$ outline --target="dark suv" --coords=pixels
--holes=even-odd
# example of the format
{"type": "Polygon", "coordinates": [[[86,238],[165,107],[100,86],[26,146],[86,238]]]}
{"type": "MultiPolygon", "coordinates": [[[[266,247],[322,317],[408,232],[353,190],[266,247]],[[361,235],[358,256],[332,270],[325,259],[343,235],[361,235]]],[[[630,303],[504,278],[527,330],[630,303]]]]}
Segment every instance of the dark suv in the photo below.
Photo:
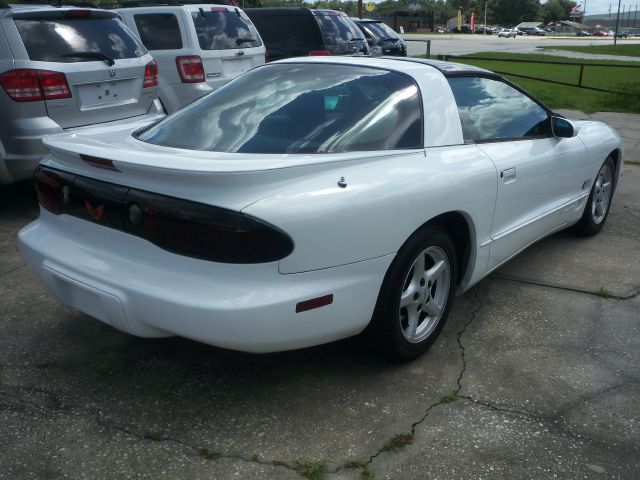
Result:
{"type": "Polygon", "coordinates": [[[254,8],[244,10],[252,21],[266,45],[268,60],[271,61],[286,58],[311,55],[344,55],[367,54],[367,43],[362,33],[355,24],[345,13],[333,10],[300,8],[254,8]]]}
{"type": "Polygon", "coordinates": [[[373,56],[407,56],[407,50],[405,42],[398,35],[393,29],[380,20],[369,19],[353,18],[353,20],[364,34],[369,46],[369,53],[373,56]]]}

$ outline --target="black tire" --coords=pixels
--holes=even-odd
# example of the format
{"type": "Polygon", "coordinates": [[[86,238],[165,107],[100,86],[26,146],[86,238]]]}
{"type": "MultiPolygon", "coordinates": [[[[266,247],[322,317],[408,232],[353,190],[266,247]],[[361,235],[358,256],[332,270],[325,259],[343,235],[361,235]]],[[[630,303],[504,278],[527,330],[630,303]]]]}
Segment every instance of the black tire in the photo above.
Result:
{"type": "Polygon", "coordinates": [[[603,164],[598,173],[591,188],[589,197],[581,218],[574,227],[574,230],[582,235],[589,236],[597,234],[603,227],[607,220],[614,191],[615,185],[615,165],[612,158],[608,157],[603,164]],[[603,195],[607,197],[601,211],[599,213],[595,205],[599,203],[598,199],[603,200],[603,195]],[[607,183],[608,179],[608,187],[605,191],[602,186],[607,183]]]}
{"type": "Polygon", "coordinates": [[[436,225],[427,225],[419,230],[410,237],[400,250],[386,273],[368,332],[376,348],[393,360],[400,361],[412,360],[426,352],[438,337],[447,319],[454,294],[454,288],[456,284],[457,260],[454,246],[446,230],[436,225]],[[427,284],[429,269],[437,264],[446,263],[448,270],[448,276],[433,277],[427,284]],[[416,280],[414,264],[419,261],[420,254],[425,264],[421,274],[416,274],[420,279],[416,280]],[[439,315],[430,316],[429,310],[437,309],[439,303],[441,308],[439,315]],[[413,302],[409,305],[401,307],[401,296],[406,303],[410,296],[413,302]],[[413,341],[407,340],[413,331],[413,341]],[[442,297],[445,291],[446,297],[442,297]]]}

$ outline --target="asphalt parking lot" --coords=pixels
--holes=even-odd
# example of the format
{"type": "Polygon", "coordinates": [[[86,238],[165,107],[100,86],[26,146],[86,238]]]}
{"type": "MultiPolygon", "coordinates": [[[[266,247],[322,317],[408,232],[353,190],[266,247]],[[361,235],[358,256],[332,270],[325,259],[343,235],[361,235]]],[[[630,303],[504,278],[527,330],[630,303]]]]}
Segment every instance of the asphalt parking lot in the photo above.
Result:
{"type": "Polygon", "coordinates": [[[389,364],[351,340],[299,351],[258,356],[226,351],[177,338],[153,340],[132,337],[66,307],[50,296],[37,276],[24,267],[16,247],[16,231],[37,215],[37,202],[28,183],[0,190],[0,479],[240,478],[415,479],[640,479],[640,166],[628,165],[605,229],[595,238],[582,238],[565,231],[543,240],[458,299],[439,342],[420,360],[402,365],[389,364]]]}

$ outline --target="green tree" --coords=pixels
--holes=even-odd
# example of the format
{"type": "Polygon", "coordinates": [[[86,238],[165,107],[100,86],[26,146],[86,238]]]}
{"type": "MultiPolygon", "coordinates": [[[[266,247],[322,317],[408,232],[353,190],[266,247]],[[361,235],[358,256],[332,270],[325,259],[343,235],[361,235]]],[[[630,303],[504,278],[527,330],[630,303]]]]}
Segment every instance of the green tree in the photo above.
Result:
{"type": "Polygon", "coordinates": [[[490,8],[491,13],[489,17],[492,23],[507,26],[511,26],[516,25],[522,22],[531,21],[536,21],[541,19],[540,12],[540,5],[539,0],[497,0],[490,8]]]}
{"type": "Polygon", "coordinates": [[[575,2],[568,0],[548,0],[541,8],[541,13],[543,21],[546,23],[569,19],[570,10],[577,4],[575,2]]]}

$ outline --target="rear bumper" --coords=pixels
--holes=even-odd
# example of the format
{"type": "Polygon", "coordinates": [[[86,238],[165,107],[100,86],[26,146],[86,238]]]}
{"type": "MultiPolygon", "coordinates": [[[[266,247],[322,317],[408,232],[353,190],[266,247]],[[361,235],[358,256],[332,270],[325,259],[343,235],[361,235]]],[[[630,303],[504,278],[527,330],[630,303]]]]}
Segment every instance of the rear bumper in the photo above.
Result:
{"type": "Polygon", "coordinates": [[[47,149],[42,142],[43,137],[54,134],[77,131],[98,126],[115,125],[141,121],[152,121],[164,115],[159,104],[155,103],[147,114],[110,122],[89,125],[82,127],[63,129],[54,121],[46,116],[34,118],[23,118],[8,122],[7,126],[0,129],[0,185],[12,183],[31,178],[33,171],[43,157],[49,153],[47,149]]]}
{"type": "Polygon", "coordinates": [[[277,262],[254,265],[230,265],[197,260],[166,252],[139,238],[65,215],[55,216],[43,210],[40,218],[23,229],[19,235],[20,250],[27,264],[41,275],[49,290],[65,303],[123,331],[143,337],[178,335],[220,347],[257,353],[295,349],[328,342],[356,334],[365,328],[371,318],[380,286],[393,255],[338,267],[291,275],[280,275],[277,262]],[[334,294],[333,304],[301,313],[295,313],[296,303],[328,294],[334,294]]]}

